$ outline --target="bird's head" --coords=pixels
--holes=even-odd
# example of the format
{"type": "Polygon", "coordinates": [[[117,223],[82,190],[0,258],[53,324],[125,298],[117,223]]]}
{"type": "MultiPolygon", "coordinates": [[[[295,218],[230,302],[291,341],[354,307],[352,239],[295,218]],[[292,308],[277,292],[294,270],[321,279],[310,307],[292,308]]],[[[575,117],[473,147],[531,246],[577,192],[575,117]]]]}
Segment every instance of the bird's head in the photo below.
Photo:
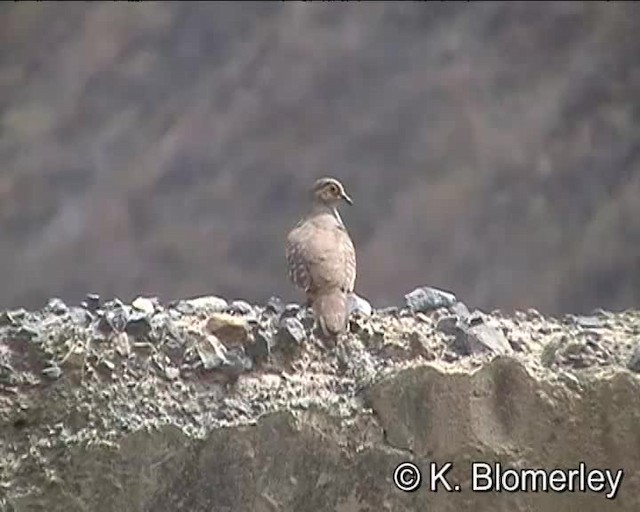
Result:
{"type": "Polygon", "coordinates": [[[312,194],[314,203],[334,208],[338,206],[343,201],[350,205],[353,204],[351,198],[347,194],[342,184],[337,179],[326,177],[317,180],[312,189],[312,194]]]}

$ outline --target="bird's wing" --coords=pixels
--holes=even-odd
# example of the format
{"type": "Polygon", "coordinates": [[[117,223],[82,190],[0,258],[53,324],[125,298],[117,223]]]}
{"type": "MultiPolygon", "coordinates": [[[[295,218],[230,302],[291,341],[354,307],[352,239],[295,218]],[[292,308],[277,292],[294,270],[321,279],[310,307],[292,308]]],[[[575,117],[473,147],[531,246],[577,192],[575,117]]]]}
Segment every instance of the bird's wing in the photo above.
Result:
{"type": "Polygon", "coordinates": [[[311,275],[309,271],[308,264],[309,258],[307,254],[305,230],[303,225],[299,225],[290,232],[286,241],[286,258],[288,266],[288,275],[293,284],[306,292],[310,290],[311,286],[311,275]]]}
{"type": "Polygon", "coordinates": [[[290,275],[295,284],[307,291],[337,288],[352,292],[355,280],[356,268],[355,248],[348,234],[341,225],[325,218],[307,221],[293,230],[288,238],[287,253],[290,275]]]}

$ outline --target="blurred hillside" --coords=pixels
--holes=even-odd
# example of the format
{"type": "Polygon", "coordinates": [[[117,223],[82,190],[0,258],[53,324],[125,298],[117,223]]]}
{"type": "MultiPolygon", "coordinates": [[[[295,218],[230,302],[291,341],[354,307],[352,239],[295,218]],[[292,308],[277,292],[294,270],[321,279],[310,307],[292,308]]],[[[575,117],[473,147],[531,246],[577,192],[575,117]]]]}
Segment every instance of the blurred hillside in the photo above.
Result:
{"type": "Polygon", "coordinates": [[[15,3],[3,4],[0,13],[0,307],[37,306],[53,294],[76,304],[88,290],[128,299],[142,292],[166,299],[208,293],[259,301],[274,295],[301,298],[285,278],[283,236],[305,209],[306,189],[318,175],[341,177],[356,203],[343,213],[359,252],[358,291],[378,306],[394,302],[416,285],[428,284],[452,290],[471,305],[488,309],[535,307],[544,312],[582,312],[597,307],[622,310],[640,302],[640,3],[275,3],[15,3]]]}

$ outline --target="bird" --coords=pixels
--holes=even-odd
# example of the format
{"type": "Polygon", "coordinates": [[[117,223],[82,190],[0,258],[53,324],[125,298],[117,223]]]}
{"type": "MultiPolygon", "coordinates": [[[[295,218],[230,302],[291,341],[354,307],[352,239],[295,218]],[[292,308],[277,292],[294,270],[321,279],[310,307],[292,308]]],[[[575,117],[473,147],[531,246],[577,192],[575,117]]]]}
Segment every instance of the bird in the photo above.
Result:
{"type": "Polygon", "coordinates": [[[310,190],[311,209],[289,232],[286,238],[286,256],[289,280],[306,294],[306,305],[311,308],[316,321],[325,337],[335,337],[346,332],[348,323],[348,296],[353,293],[356,279],[356,254],[353,242],[337,209],[342,203],[353,204],[352,200],[339,180],[331,177],[324,177],[316,180],[310,190]]]}

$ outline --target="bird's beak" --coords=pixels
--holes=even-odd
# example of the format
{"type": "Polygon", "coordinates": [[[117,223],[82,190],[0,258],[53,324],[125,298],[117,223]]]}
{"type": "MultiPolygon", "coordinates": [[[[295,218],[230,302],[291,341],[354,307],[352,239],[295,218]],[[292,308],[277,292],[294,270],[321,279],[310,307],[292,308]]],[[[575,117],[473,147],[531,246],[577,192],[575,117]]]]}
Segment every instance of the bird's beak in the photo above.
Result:
{"type": "Polygon", "coordinates": [[[347,204],[352,205],[353,203],[352,199],[343,191],[341,195],[341,196],[345,201],[347,204]]]}

